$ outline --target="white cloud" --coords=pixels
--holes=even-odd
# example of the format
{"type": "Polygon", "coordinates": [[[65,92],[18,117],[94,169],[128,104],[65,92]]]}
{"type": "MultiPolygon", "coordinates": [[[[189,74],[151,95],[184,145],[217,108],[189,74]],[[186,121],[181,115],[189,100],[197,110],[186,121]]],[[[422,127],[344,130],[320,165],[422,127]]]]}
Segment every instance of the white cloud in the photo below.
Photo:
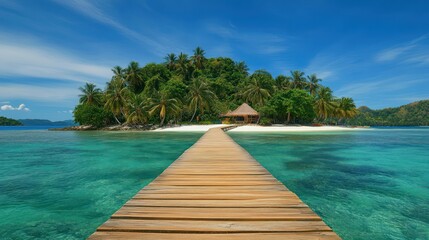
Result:
{"type": "Polygon", "coordinates": [[[10,110],[14,110],[14,108],[10,105],[4,105],[0,107],[1,110],[5,111],[10,110]]]}
{"type": "Polygon", "coordinates": [[[22,99],[39,101],[48,102],[57,102],[67,100],[76,99],[80,91],[76,88],[70,88],[51,86],[53,87],[46,87],[29,85],[19,84],[0,84],[0,96],[4,97],[8,99],[22,99]]]}
{"type": "Polygon", "coordinates": [[[311,74],[315,73],[320,78],[324,80],[333,81],[338,79],[342,75],[347,72],[349,72],[358,65],[363,64],[361,61],[359,64],[360,58],[357,56],[351,57],[345,54],[341,56],[337,54],[330,53],[330,51],[325,51],[318,54],[311,60],[309,64],[304,70],[304,73],[311,74]]]}
{"type": "Polygon", "coordinates": [[[1,110],[6,111],[15,111],[13,110],[20,111],[29,111],[31,110],[24,105],[26,104],[21,104],[17,107],[16,108],[11,105],[4,105],[0,107],[1,110]]]}
{"type": "Polygon", "coordinates": [[[395,59],[398,57],[403,54],[407,51],[415,47],[414,43],[413,45],[411,45],[400,47],[393,48],[384,50],[376,55],[376,60],[380,62],[396,60],[395,59]]]}
{"type": "Polygon", "coordinates": [[[71,0],[65,1],[59,0],[55,0],[57,3],[67,7],[76,11],[85,16],[93,19],[101,23],[113,28],[127,37],[136,40],[145,44],[157,55],[164,55],[167,51],[167,47],[163,44],[160,43],[159,39],[153,39],[143,35],[127,27],[115,20],[98,7],[92,2],[84,0],[71,0]]]}
{"type": "Polygon", "coordinates": [[[37,45],[27,42],[16,43],[16,39],[6,39],[2,38],[0,41],[0,76],[7,77],[29,77],[54,79],[75,81],[82,82],[93,81],[102,83],[111,76],[110,67],[92,64],[64,53],[65,51],[41,45],[37,45]]]}
{"type": "Polygon", "coordinates": [[[63,111],[56,111],[59,113],[64,113],[69,114],[73,113],[73,110],[65,110],[63,111]]]}
{"type": "Polygon", "coordinates": [[[429,64],[429,54],[427,40],[427,34],[411,41],[401,44],[395,47],[388,48],[381,51],[375,55],[375,60],[378,62],[388,62],[397,60],[400,63],[406,63],[429,64]]]}
{"type": "Polygon", "coordinates": [[[29,108],[25,107],[25,104],[20,104],[17,110],[18,110],[21,111],[19,110],[29,111],[29,108]]]}
{"type": "Polygon", "coordinates": [[[208,32],[218,36],[222,38],[238,42],[240,44],[239,47],[244,49],[247,51],[252,51],[258,54],[268,55],[281,53],[287,51],[286,43],[286,39],[280,35],[268,33],[260,32],[249,32],[239,31],[235,26],[230,23],[226,26],[220,25],[216,23],[211,22],[205,24],[204,27],[208,32]]]}
{"type": "Polygon", "coordinates": [[[406,81],[401,80],[405,78],[402,76],[398,76],[400,77],[395,77],[387,79],[361,82],[349,84],[335,91],[335,94],[339,96],[348,96],[356,98],[362,97],[360,98],[371,96],[380,96],[380,94],[390,93],[395,92],[402,91],[407,88],[423,83],[427,80],[423,79],[414,79],[406,81]]]}

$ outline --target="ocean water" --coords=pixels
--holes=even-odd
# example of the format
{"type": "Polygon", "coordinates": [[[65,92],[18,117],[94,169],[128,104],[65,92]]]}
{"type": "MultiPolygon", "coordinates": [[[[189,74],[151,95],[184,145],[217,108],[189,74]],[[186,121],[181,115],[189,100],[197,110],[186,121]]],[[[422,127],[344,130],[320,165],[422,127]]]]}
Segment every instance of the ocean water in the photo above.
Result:
{"type": "Polygon", "coordinates": [[[317,213],[321,216],[326,223],[344,239],[429,239],[429,128],[383,128],[352,132],[312,133],[228,133],[278,179],[294,192],[317,213]]]}
{"type": "MultiPolygon", "coordinates": [[[[200,137],[200,133],[98,132],[51,132],[44,130],[9,129],[0,129],[0,239],[84,239],[91,233],[140,189],[151,181],[200,137]]],[[[385,128],[365,131],[324,133],[228,133],[264,166],[314,210],[344,239],[429,239],[429,128],[385,128]]]]}
{"type": "Polygon", "coordinates": [[[88,236],[139,190],[155,178],[185,150],[193,144],[202,134],[196,133],[158,133],[138,132],[134,133],[112,132],[52,132],[44,130],[19,130],[2,128],[0,132],[0,239],[83,239],[88,236]]]}

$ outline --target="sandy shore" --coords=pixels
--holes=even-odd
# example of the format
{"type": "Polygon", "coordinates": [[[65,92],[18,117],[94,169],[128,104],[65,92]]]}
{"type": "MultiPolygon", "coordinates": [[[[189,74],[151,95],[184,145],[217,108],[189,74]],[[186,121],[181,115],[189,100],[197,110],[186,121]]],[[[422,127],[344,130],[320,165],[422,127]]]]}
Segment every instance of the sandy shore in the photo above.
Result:
{"type": "MultiPolygon", "coordinates": [[[[361,130],[364,128],[353,128],[337,126],[321,126],[317,127],[305,126],[267,126],[249,125],[244,126],[240,126],[229,131],[234,132],[315,132],[338,131],[352,131],[361,130]]],[[[153,130],[155,131],[172,132],[204,132],[210,129],[210,128],[214,128],[224,126],[229,126],[224,124],[214,124],[210,125],[189,125],[167,128],[153,130]]]]}
{"type": "Polygon", "coordinates": [[[225,126],[229,126],[228,125],[222,124],[213,124],[209,125],[187,125],[175,127],[164,128],[153,130],[153,131],[172,132],[205,132],[210,129],[213,128],[225,126]]]}
{"type": "Polygon", "coordinates": [[[361,130],[365,128],[353,128],[338,126],[320,126],[316,127],[308,126],[265,126],[250,125],[246,126],[243,126],[232,129],[231,132],[317,132],[338,131],[352,131],[361,130]]]}

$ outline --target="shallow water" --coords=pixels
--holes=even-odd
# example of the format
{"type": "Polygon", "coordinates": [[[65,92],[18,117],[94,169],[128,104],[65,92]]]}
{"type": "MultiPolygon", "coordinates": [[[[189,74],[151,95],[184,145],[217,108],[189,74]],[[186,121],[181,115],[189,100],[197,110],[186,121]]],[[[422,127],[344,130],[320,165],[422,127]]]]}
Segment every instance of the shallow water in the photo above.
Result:
{"type": "MultiPolygon", "coordinates": [[[[202,133],[94,132],[76,132],[20,131],[0,131],[0,239],[83,239],[89,235],[125,202],[160,173],[186,149],[200,137],[202,133]]],[[[233,138],[243,146],[275,176],[296,193],[313,209],[344,239],[429,239],[429,128],[387,128],[367,131],[328,133],[229,133],[233,138]]]]}
{"type": "Polygon", "coordinates": [[[185,150],[193,144],[202,134],[196,133],[146,133],[96,132],[77,132],[17,131],[0,131],[0,239],[83,239],[88,236],[101,224],[140,189],[155,178],[185,150]]]}
{"type": "Polygon", "coordinates": [[[429,239],[429,128],[383,128],[373,130],[350,132],[324,133],[229,133],[233,138],[248,151],[277,178],[293,191],[324,219],[326,223],[344,239],[429,239]]]}

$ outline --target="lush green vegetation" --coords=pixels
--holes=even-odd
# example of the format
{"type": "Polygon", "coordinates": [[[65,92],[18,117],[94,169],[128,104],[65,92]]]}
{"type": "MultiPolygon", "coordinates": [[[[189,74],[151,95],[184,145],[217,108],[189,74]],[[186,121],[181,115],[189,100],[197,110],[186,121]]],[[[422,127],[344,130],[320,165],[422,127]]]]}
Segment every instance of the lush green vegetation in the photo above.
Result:
{"type": "Polygon", "coordinates": [[[24,125],[20,122],[16,120],[8,118],[1,116],[0,117],[0,126],[20,126],[24,125]]]}
{"type": "Polygon", "coordinates": [[[408,104],[400,107],[394,108],[389,108],[378,110],[372,110],[367,107],[360,107],[358,113],[354,118],[347,120],[347,123],[351,125],[358,125],[381,126],[429,126],[429,100],[425,100],[408,104]]]}
{"type": "Polygon", "coordinates": [[[142,67],[136,62],[132,62],[125,68],[117,66],[112,69],[113,75],[104,90],[97,88],[94,84],[88,83],[80,88],[81,92],[79,105],[74,110],[75,121],[83,125],[91,125],[99,127],[111,124],[124,124],[135,125],[156,124],[163,125],[167,123],[186,122],[202,122],[219,121],[219,115],[235,108],[244,102],[248,103],[262,114],[261,123],[268,125],[272,123],[299,123],[306,124],[326,122],[333,123],[340,123],[356,114],[356,108],[351,98],[334,98],[331,88],[321,85],[321,80],[314,74],[306,76],[304,72],[297,70],[291,72],[290,76],[280,75],[274,78],[270,73],[264,70],[258,70],[250,74],[248,68],[244,62],[237,62],[229,58],[222,57],[212,58],[206,58],[204,50],[198,47],[194,51],[192,56],[182,53],[178,55],[173,53],[166,55],[164,63],[150,63],[142,67]]]}

